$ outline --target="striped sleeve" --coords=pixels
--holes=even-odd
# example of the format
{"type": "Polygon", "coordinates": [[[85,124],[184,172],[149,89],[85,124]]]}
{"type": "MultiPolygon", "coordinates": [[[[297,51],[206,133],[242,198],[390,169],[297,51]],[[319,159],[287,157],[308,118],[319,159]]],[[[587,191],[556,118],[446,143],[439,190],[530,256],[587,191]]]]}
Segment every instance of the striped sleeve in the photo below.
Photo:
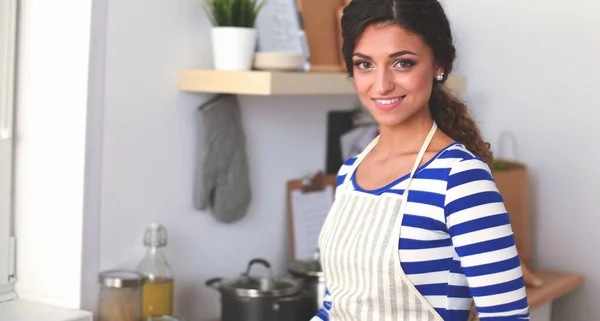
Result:
{"type": "Polygon", "coordinates": [[[332,299],[330,294],[327,288],[325,294],[324,299],[323,306],[318,312],[310,321],[329,321],[329,312],[331,308],[332,304],[332,299]]]}
{"type": "Polygon", "coordinates": [[[523,276],[511,226],[507,212],[488,165],[480,159],[474,157],[461,160],[452,166],[448,176],[445,206],[446,224],[473,298],[481,321],[498,321],[529,320],[528,306],[523,276]]]}

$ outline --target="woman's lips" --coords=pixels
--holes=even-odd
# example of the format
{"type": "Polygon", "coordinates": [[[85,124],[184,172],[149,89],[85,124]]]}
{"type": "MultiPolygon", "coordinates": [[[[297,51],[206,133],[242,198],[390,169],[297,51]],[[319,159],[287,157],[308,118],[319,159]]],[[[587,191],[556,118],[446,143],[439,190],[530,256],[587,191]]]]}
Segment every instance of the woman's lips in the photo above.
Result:
{"type": "Polygon", "coordinates": [[[381,110],[388,111],[393,109],[397,107],[401,104],[405,97],[406,96],[402,96],[400,97],[391,97],[379,98],[373,99],[374,102],[377,108],[381,110]]]}

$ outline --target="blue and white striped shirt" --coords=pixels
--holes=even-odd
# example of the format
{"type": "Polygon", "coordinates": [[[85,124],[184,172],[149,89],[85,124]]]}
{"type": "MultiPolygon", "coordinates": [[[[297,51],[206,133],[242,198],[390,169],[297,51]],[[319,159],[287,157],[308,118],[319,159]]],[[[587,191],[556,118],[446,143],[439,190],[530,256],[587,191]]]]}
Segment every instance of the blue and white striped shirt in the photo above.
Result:
{"type": "MultiPolygon", "coordinates": [[[[461,143],[453,143],[441,151],[418,169],[412,181],[402,225],[399,246],[399,254],[403,270],[419,291],[446,321],[466,321],[469,316],[471,303],[473,299],[481,321],[496,321],[529,320],[529,314],[523,276],[510,222],[509,217],[487,164],[469,151],[461,143]]],[[[353,157],[347,160],[338,172],[337,183],[339,187],[350,174],[349,188],[363,192],[379,195],[383,193],[403,193],[407,183],[409,174],[381,188],[374,190],[364,190],[357,184],[352,166],[357,158],[353,157]]],[[[311,321],[328,321],[329,309],[336,304],[327,291],[324,306],[311,321]]]]}

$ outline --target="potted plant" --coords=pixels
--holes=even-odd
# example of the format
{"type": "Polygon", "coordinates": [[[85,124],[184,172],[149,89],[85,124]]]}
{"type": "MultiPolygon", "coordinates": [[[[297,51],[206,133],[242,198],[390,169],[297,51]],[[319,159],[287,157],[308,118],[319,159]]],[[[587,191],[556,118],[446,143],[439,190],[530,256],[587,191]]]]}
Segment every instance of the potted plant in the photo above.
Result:
{"type": "Polygon", "coordinates": [[[251,70],[257,41],[257,32],[254,26],[256,18],[264,3],[263,0],[229,0],[204,0],[204,9],[210,20],[213,27],[211,31],[214,68],[220,70],[251,70]]]}

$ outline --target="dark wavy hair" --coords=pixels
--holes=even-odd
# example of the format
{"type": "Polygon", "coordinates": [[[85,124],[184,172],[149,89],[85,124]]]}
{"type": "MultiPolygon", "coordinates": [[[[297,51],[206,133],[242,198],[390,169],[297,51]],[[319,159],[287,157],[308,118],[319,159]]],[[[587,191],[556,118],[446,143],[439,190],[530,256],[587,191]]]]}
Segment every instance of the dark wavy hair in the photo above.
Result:
{"type": "Polygon", "coordinates": [[[392,24],[397,25],[412,33],[419,35],[426,45],[431,48],[436,62],[444,71],[444,77],[442,81],[434,80],[429,106],[432,117],[442,131],[491,165],[492,155],[489,144],[483,140],[479,128],[469,113],[467,106],[455,96],[445,90],[443,86],[452,70],[456,54],[449,22],[441,4],[436,0],[353,0],[344,8],[342,19],[343,55],[348,73],[353,78],[353,63],[352,58],[357,40],[368,26],[375,24],[392,24]]]}

